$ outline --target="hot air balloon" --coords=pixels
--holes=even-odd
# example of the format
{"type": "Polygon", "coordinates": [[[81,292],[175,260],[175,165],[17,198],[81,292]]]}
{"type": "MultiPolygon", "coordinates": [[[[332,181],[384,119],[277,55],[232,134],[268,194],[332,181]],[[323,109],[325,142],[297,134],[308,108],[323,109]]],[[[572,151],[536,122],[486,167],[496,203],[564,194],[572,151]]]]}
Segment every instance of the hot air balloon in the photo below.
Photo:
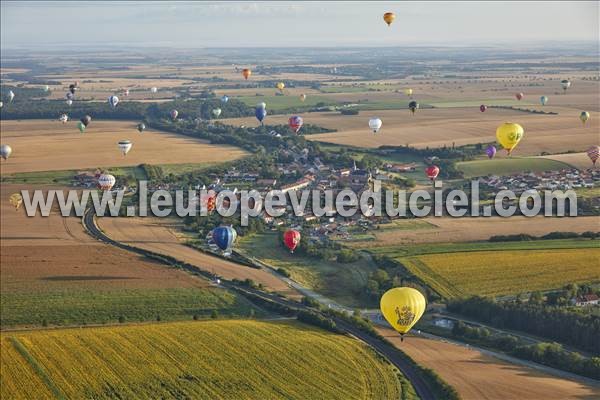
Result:
{"type": "Polygon", "coordinates": [[[384,317],[393,328],[401,334],[401,340],[403,340],[403,335],[407,333],[416,323],[422,316],[426,308],[426,300],[422,293],[415,289],[407,287],[389,289],[382,297],[380,301],[380,309],[384,317]]]}
{"type": "Polygon", "coordinates": [[[49,92],[50,88],[48,85],[45,85],[43,89],[45,93],[46,92],[49,92]]]}
{"type": "Polygon", "coordinates": [[[120,150],[124,157],[131,149],[132,147],[132,145],[131,141],[127,140],[122,140],[118,142],[118,146],[120,150]]]}
{"type": "Polygon", "coordinates": [[[561,81],[561,85],[563,89],[564,93],[566,93],[567,89],[571,86],[571,82],[567,79],[561,81]]]}
{"type": "Polygon", "coordinates": [[[303,119],[299,116],[293,116],[289,118],[288,123],[289,127],[296,133],[300,130],[303,124],[303,119]]]}
{"type": "Polygon", "coordinates": [[[15,96],[14,92],[11,89],[8,93],[8,97],[9,103],[12,102],[15,96]]]}
{"type": "Polygon", "coordinates": [[[113,186],[114,186],[116,182],[116,178],[112,175],[108,174],[101,174],[98,179],[97,184],[97,186],[100,190],[107,191],[111,190],[113,186]]]}
{"type": "Polygon", "coordinates": [[[7,160],[10,156],[12,152],[12,148],[8,145],[7,144],[4,144],[0,145],[0,156],[5,160],[7,160]]]}
{"type": "Polygon", "coordinates": [[[251,76],[252,72],[250,69],[246,68],[242,70],[242,74],[243,76],[246,80],[251,76]]]}
{"type": "Polygon", "coordinates": [[[438,166],[432,165],[428,167],[427,167],[425,171],[426,174],[429,179],[433,181],[434,180],[436,179],[439,174],[440,170],[438,166]]]}
{"type": "Polygon", "coordinates": [[[71,92],[67,92],[65,97],[66,97],[67,100],[73,100],[74,96],[71,92]]]}
{"type": "Polygon", "coordinates": [[[111,107],[115,108],[119,102],[119,98],[117,96],[113,95],[108,98],[108,103],[109,103],[111,107]]]}
{"type": "Polygon", "coordinates": [[[409,88],[408,88],[404,90],[405,95],[411,97],[413,93],[413,89],[409,88]]]}
{"type": "Polygon", "coordinates": [[[152,87],[150,90],[152,94],[153,94],[157,93],[158,89],[157,87],[152,87]]]}
{"type": "Polygon", "coordinates": [[[145,124],[143,123],[139,123],[137,126],[137,131],[138,129],[139,133],[143,133],[143,132],[146,128],[145,124]]]}
{"type": "Polygon", "coordinates": [[[306,93],[305,95],[304,93],[300,95],[300,99],[303,103],[306,99],[306,93]]]}
{"type": "Polygon", "coordinates": [[[71,99],[67,99],[69,100],[66,100],[66,104],[69,106],[70,106],[74,103],[73,102],[71,99]]]}
{"type": "Polygon", "coordinates": [[[212,110],[212,114],[217,118],[220,116],[222,111],[221,108],[216,108],[212,110]]]}
{"type": "Polygon", "coordinates": [[[88,126],[92,119],[91,116],[87,115],[86,115],[79,120],[84,124],[85,128],[86,127],[88,126]]]}
{"type": "Polygon", "coordinates": [[[374,132],[372,133],[377,133],[381,127],[382,126],[382,122],[381,119],[374,117],[369,120],[369,128],[374,132]]]}
{"type": "Polygon", "coordinates": [[[221,102],[223,103],[227,103],[229,101],[229,97],[225,95],[224,94],[221,98],[221,102]]]}
{"type": "Polygon", "coordinates": [[[63,123],[64,125],[68,120],[68,116],[67,114],[63,114],[59,117],[59,121],[63,123]]]}
{"type": "Polygon", "coordinates": [[[510,155],[512,151],[517,145],[520,141],[524,135],[524,129],[518,124],[508,122],[501,125],[497,128],[496,135],[497,140],[503,148],[507,150],[508,154],[510,155]]]}
{"type": "Polygon", "coordinates": [[[129,96],[130,92],[130,90],[128,89],[124,89],[123,94],[125,97],[129,96]]]}
{"type": "Polygon", "coordinates": [[[213,240],[218,247],[227,255],[231,254],[231,250],[235,241],[237,237],[237,232],[230,226],[222,226],[215,228],[212,232],[212,236],[213,240]]]}
{"type": "Polygon", "coordinates": [[[517,98],[517,100],[521,101],[524,96],[524,94],[522,93],[518,93],[516,95],[515,93],[515,97],[517,98]]]}
{"type": "Polygon", "coordinates": [[[261,124],[262,126],[264,118],[266,117],[267,113],[266,109],[263,107],[257,107],[255,111],[255,115],[258,120],[261,124]]]}
{"type": "Polygon", "coordinates": [[[290,251],[292,254],[300,242],[301,238],[301,235],[299,231],[292,229],[290,229],[285,232],[283,236],[283,241],[285,245],[290,251]]]}
{"type": "Polygon", "coordinates": [[[77,89],[76,85],[75,84],[71,84],[70,83],[69,88],[70,93],[74,95],[77,89]]]}
{"type": "Polygon", "coordinates": [[[3,106],[3,102],[1,100],[0,102],[0,108],[4,107],[3,106]]]}
{"type": "Polygon", "coordinates": [[[486,105],[482,104],[481,106],[480,104],[480,110],[481,112],[485,112],[486,111],[488,107],[486,105]]]}
{"type": "Polygon", "coordinates": [[[383,19],[388,26],[388,27],[392,24],[396,17],[394,13],[392,12],[387,12],[383,14],[383,19]]]}
{"type": "Polygon", "coordinates": [[[540,97],[540,102],[542,106],[545,106],[548,101],[548,97],[544,95],[540,97]]]}
{"type": "Polygon", "coordinates": [[[216,208],[216,200],[217,194],[214,190],[210,190],[206,193],[201,193],[200,196],[200,201],[201,205],[206,207],[206,209],[209,213],[213,212],[216,208]]]}
{"type": "Polygon", "coordinates": [[[283,91],[285,87],[285,86],[284,82],[278,82],[276,85],[277,89],[282,93],[283,93],[283,91]]]}
{"type": "Polygon", "coordinates": [[[178,115],[178,111],[174,109],[170,112],[170,116],[172,120],[176,120],[178,115]]]}
{"type": "Polygon", "coordinates": [[[408,106],[413,115],[414,115],[415,111],[419,108],[419,104],[415,101],[411,101],[408,106]]]}
{"type": "Polygon", "coordinates": [[[593,163],[593,165],[595,165],[597,160],[600,156],[600,146],[595,145],[595,146],[590,147],[587,151],[587,154],[593,163]]]}
{"type": "Polygon", "coordinates": [[[81,134],[83,134],[86,128],[85,124],[81,121],[80,120],[77,124],[78,129],[79,129],[81,134]]]}
{"type": "Polygon", "coordinates": [[[266,109],[266,103],[264,102],[259,102],[261,103],[257,103],[257,108],[261,108],[266,109]]]}
{"type": "Polygon", "coordinates": [[[20,193],[13,193],[9,198],[9,202],[14,208],[15,206],[15,211],[17,211],[21,205],[23,201],[23,199],[20,193]]]}
{"type": "Polygon", "coordinates": [[[496,154],[497,150],[495,146],[491,145],[486,148],[486,153],[489,159],[493,159],[496,154]]]}
{"type": "Polygon", "coordinates": [[[584,111],[580,113],[580,119],[584,125],[587,122],[590,117],[590,116],[589,112],[584,111]]]}

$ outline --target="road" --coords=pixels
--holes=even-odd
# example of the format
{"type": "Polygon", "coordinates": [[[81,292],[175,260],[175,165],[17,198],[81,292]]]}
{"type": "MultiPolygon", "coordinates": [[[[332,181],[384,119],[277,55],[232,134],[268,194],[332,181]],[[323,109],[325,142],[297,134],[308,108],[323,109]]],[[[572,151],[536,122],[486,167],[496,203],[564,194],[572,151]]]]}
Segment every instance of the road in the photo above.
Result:
{"type": "MultiPolygon", "coordinates": [[[[387,343],[363,332],[352,325],[334,316],[333,319],[340,330],[360,340],[371,347],[385,358],[393,365],[400,370],[411,383],[421,400],[434,400],[435,396],[420,375],[409,362],[404,359],[398,349],[387,343]]],[[[94,213],[87,209],[82,219],[82,223],[87,232],[93,237],[107,244],[121,248],[143,256],[162,260],[167,263],[175,263],[181,265],[184,270],[211,278],[211,272],[203,270],[201,266],[192,265],[181,261],[173,257],[155,253],[113,240],[98,228],[94,220],[94,213]]],[[[300,310],[315,312],[315,310],[300,303],[282,298],[276,295],[245,287],[235,285],[229,281],[222,279],[220,284],[227,288],[231,288],[243,293],[244,292],[259,296],[285,306],[300,310]]]]}

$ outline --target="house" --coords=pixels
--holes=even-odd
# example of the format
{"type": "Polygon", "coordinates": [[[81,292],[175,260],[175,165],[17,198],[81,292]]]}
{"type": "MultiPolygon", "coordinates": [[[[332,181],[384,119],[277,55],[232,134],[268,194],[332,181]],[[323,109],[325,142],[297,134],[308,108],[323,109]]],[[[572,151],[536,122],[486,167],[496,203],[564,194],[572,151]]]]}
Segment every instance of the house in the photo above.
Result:
{"type": "Polygon", "coordinates": [[[598,295],[594,294],[588,294],[586,295],[580,296],[575,299],[575,305],[580,307],[584,306],[599,305],[600,303],[600,298],[598,295]]]}

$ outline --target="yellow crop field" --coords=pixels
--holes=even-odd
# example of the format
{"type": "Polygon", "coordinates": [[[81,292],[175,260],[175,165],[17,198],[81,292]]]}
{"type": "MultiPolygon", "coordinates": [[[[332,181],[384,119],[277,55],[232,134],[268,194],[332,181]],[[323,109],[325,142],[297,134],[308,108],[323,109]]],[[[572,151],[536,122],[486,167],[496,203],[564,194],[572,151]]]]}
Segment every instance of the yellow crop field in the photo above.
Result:
{"type": "Polygon", "coordinates": [[[261,322],[248,320],[172,323],[147,325],[9,333],[2,335],[2,375],[0,379],[2,398],[92,398],[97,399],[118,398],[271,399],[277,398],[296,399],[385,399],[400,398],[400,385],[392,367],[381,360],[370,349],[351,338],[327,332],[294,322],[261,322]]]}
{"type": "Polygon", "coordinates": [[[436,291],[446,297],[473,295],[494,296],[516,294],[523,292],[554,289],[573,282],[600,282],[600,248],[588,248],[583,251],[579,249],[508,251],[488,251],[422,255],[417,257],[401,258],[400,261],[413,273],[421,278],[436,291]]]}

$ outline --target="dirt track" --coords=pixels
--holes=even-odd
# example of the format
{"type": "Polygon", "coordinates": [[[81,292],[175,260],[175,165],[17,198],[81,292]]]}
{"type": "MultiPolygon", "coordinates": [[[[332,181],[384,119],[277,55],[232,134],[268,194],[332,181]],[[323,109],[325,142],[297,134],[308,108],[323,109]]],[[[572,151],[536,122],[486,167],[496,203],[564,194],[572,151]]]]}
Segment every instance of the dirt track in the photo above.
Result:
{"type": "Polygon", "coordinates": [[[201,252],[185,245],[179,238],[175,230],[169,225],[168,221],[150,218],[97,218],[98,225],[111,239],[140,248],[163,254],[172,256],[178,259],[202,268],[209,272],[213,272],[227,279],[232,279],[236,278],[242,280],[249,278],[271,290],[276,291],[292,298],[300,295],[282,281],[267,271],[248,267],[213,256],[201,252]]]}
{"type": "Polygon", "coordinates": [[[504,362],[475,350],[444,342],[413,336],[406,337],[401,343],[398,334],[389,329],[377,328],[379,332],[418,363],[432,369],[459,392],[463,400],[490,400],[523,399],[533,400],[598,399],[600,395],[600,388],[595,388],[573,381],[552,376],[527,367],[511,364],[504,362]]]}

